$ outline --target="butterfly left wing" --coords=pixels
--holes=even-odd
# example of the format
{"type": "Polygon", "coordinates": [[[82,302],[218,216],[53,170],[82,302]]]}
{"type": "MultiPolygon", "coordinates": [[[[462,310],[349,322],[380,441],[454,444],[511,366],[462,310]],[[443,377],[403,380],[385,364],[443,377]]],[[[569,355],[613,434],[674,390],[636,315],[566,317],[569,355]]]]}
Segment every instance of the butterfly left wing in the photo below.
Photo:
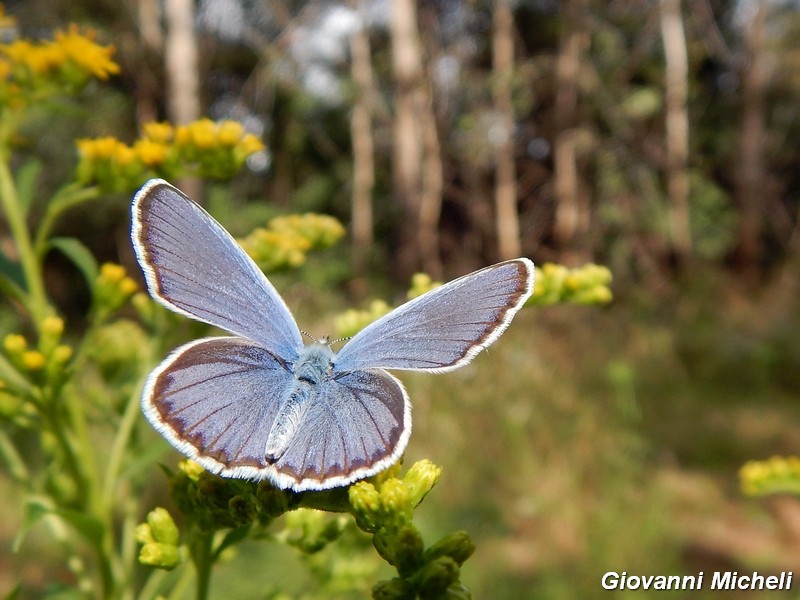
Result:
{"type": "Polygon", "coordinates": [[[335,365],[338,370],[343,371],[371,368],[446,371],[465,365],[482,349],[494,342],[506,328],[516,313],[531,295],[534,281],[534,265],[526,257],[500,263],[469,274],[439,287],[404,304],[360,331],[336,355],[335,365]]]}
{"type": "Polygon", "coordinates": [[[280,402],[295,380],[282,364],[264,349],[246,339],[235,337],[219,337],[197,340],[178,348],[154,370],[146,383],[142,398],[143,412],[152,425],[176,448],[212,472],[231,477],[274,480],[275,470],[265,460],[265,447],[280,402]]]}
{"type": "Polygon", "coordinates": [[[272,468],[277,472],[272,479],[282,488],[290,487],[297,491],[326,489],[347,485],[359,479],[373,475],[395,463],[404,451],[411,432],[410,402],[402,384],[390,374],[379,370],[350,372],[324,381],[313,387],[313,396],[308,398],[306,408],[284,452],[273,461],[272,468]]]}
{"type": "Polygon", "coordinates": [[[290,362],[295,359],[303,343],[298,327],[283,300],[262,272],[226,230],[200,206],[164,180],[152,179],[136,193],[132,206],[132,240],[138,260],[144,272],[149,291],[154,298],[172,310],[257,342],[277,356],[290,362]]]}

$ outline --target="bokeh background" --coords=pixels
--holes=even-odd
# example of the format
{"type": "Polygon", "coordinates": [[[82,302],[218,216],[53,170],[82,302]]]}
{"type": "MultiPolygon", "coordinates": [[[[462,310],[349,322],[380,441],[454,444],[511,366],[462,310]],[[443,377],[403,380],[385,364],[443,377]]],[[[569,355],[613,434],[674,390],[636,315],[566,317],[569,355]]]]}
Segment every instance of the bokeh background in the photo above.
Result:
{"type": "MultiPolygon", "coordinates": [[[[575,267],[594,261],[612,269],[614,301],[604,306],[561,305],[523,309],[502,339],[467,368],[442,376],[402,375],[414,404],[415,428],[406,459],[430,458],[445,469],[442,480],[416,515],[427,537],[466,528],[479,548],[462,573],[475,598],[584,598],[599,595],[602,573],[671,574],[800,570],[800,505],[792,495],[750,498],[741,491],[739,469],[749,460],[800,454],[800,11],[793,1],[565,0],[372,0],[295,2],[288,0],[26,0],[4,3],[15,22],[3,35],[45,39],[71,22],[96,29],[99,41],[114,45],[121,73],[27,124],[18,160],[34,156],[47,165],[37,184],[41,199],[72,177],[78,158],[73,139],[111,135],[130,143],[150,121],[188,122],[202,116],[237,120],[265,143],[237,178],[221,186],[194,179],[179,182],[236,235],[244,235],[272,215],[310,211],[333,215],[349,228],[345,240],[295,271],[272,277],[304,329],[318,336],[331,332],[333,315],[377,297],[398,303],[414,272],[447,279],[513,255],[575,267]]],[[[298,597],[313,597],[313,580],[300,560],[253,542],[222,568],[214,585],[241,598],[264,598],[269,584],[298,597]]],[[[108,194],[58,221],[58,234],[79,238],[99,259],[120,262],[138,274],[128,240],[128,194],[108,194]]],[[[9,484],[0,482],[0,594],[21,576],[34,597],[60,576],[68,579],[44,534],[13,556],[10,549],[21,515],[9,484]]],[[[46,261],[46,285],[74,335],[80,335],[89,295],[71,263],[55,254],[46,261]]],[[[0,302],[2,334],[20,327],[14,303],[0,302]]],[[[796,592],[730,592],[725,597],[798,597],[796,592]]],[[[165,496],[163,477],[153,470],[153,502],[165,496]]],[[[679,597],[723,597],[702,590],[679,597]]],[[[621,597],[654,597],[641,592],[616,592],[621,597]]],[[[0,214],[0,245],[8,232],[0,214]]]]}

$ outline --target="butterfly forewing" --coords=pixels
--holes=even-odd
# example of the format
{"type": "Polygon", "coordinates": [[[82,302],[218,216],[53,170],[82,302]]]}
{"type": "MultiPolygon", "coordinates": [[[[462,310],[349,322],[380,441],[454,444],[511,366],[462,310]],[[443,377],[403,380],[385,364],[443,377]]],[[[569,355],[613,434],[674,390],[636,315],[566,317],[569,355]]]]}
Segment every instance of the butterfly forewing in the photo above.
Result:
{"type": "Polygon", "coordinates": [[[336,359],[336,368],[343,371],[373,368],[445,371],[467,364],[478,352],[496,340],[532,292],[534,272],[533,263],[524,257],[493,265],[450,282],[406,303],[362,330],[343,347],[336,359]]]}
{"type": "Polygon", "coordinates": [[[132,237],[138,260],[143,268],[150,294],[171,309],[255,341],[287,361],[293,360],[302,344],[302,338],[291,314],[280,296],[251,259],[228,233],[202,208],[163,180],[151,180],[135,196],[132,211],[132,237]]]}
{"type": "Polygon", "coordinates": [[[171,444],[213,472],[231,476],[261,479],[272,475],[272,468],[265,462],[264,451],[267,438],[279,406],[279,401],[293,385],[295,380],[282,364],[262,348],[242,338],[220,337],[195,341],[180,347],[152,373],[145,387],[142,402],[144,413],[155,428],[163,434],[171,444]]]}

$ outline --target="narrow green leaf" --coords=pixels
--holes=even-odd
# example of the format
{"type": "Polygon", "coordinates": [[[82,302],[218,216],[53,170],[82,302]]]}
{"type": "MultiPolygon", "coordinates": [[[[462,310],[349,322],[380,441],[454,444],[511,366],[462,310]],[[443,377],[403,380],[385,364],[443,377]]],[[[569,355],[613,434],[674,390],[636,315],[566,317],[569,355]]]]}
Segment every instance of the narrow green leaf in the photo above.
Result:
{"type": "Polygon", "coordinates": [[[26,214],[34,199],[39,175],[42,169],[42,163],[36,159],[31,159],[22,165],[18,170],[16,176],[16,182],[18,199],[26,214]]]}
{"type": "Polygon", "coordinates": [[[233,529],[228,532],[219,544],[217,548],[215,549],[214,554],[216,560],[224,550],[229,547],[245,539],[252,527],[248,524],[233,529]]]}
{"type": "Polygon", "coordinates": [[[78,240],[74,238],[57,237],[49,240],[49,246],[58,250],[71,260],[81,272],[86,280],[90,288],[93,286],[98,274],[99,269],[96,260],[90,251],[78,240]]]}
{"type": "Polygon", "coordinates": [[[27,287],[23,271],[20,264],[12,260],[2,252],[0,252],[0,279],[2,280],[3,292],[14,291],[13,295],[20,294],[23,298],[27,287]],[[6,290],[6,286],[10,289],[6,290]]]}
{"type": "Polygon", "coordinates": [[[45,516],[50,512],[50,508],[46,504],[41,498],[33,497],[26,503],[24,515],[19,530],[12,543],[12,552],[18,552],[25,538],[32,528],[45,516]]]}
{"type": "Polygon", "coordinates": [[[84,538],[94,546],[100,546],[104,532],[104,527],[101,521],[95,517],[79,512],[71,510],[52,510],[53,514],[57,515],[73,526],[84,538]]]}

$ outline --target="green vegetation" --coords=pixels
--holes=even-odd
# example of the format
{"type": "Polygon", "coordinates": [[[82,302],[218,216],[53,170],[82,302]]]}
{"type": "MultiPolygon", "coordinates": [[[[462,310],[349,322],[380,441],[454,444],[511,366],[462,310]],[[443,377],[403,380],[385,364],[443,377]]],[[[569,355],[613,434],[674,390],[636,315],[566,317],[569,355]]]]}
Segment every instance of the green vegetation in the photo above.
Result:
{"type": "MultiPolygon", "coordinates": [[[[446,33],[435,7],[419,4],[417,41],[428,61],[399,86],[387,30],[368,30],[367,78],[358,69],[358,28],[347,39],[353,70],[345,77],[338,62],[329,71],[344,83],[324,98],[307,87],[308,65],[289,66],[292,44],[314,36],[326,11],[299,11],[270,44],[206,49],[206,82],[225,83],[245,72],[261,87],[247,110],[204,110],[220,118],[164,119],[167,92],[152,83],[144,37],[113,8],[88,0],[45,11],[33,0],[14,7],[19,20],[0,15],[0,148],[0,596],[10,598],[272,598],[527,598],[549,600],[596,597],[604,572],[693,575],[718,570],[776,572],[796,569],[800,368],[796,113],[799,80],[741,67],[766,62],[778,73],[794,74],[797,10],[755,3],[751,18],[736,17],[737,3],[718,3],[687,26],[685,102],[677,107],[667,85],[665,53],[639,18],[653,3],[631,3],[633,13],[590,1],[553,13],[523,3],[513,12],[515,54],[506,69],[488,53],[501,35],[504,2],[470,4],[461,31],[446,33]],[[497,232],[516,230],[520,251],[537,262],[535,294],[502,339],[462,370],[442,375],[400,374],[414,405],[414,432],[402,463],[346,489],[292,494],[262,483],[217,478],[184,459],[147,425],[138,408],[142,385],[152,368],[180,343],[208,334],[210,328],[167,312],[144,292],[128,242],[130,196],[148,177],[197,186],[200,201],[232,231],[272,280],[307,331],[348,337],[399,303],[497,258],[508,239],[497,232]],[[402,107],[412,108],[418,164],[398,177],[402,107]],[[509,214],[496,201],[510,174],[517,208],[509,214]],[[53,21],[94,15],[97,31],[53,21]],[[673,127],[682,115],[690,127],[685,148],[673,127]],[[370,133],[358,128],[359,110],[367,110],[370,133]],[[509,150],[505,116],[515,128],[509,150]],[[457,78],[445,68],[458,56],[457,78]],[[364,190],[373,204],[356,204],[364,190]],[[370,215],[367,232],[356,221],[370,215]]],[[[792,598],[792,594],[753,591],[747,598],[792,598]]],[[[648,598],[648,592],[618,591],[608,597],[648,598]]],[[[209,85],[202,90],[209,105],[219,99],[209,85]]],[[[720,597],[704,589],[691,598],[720,597]]]]}

